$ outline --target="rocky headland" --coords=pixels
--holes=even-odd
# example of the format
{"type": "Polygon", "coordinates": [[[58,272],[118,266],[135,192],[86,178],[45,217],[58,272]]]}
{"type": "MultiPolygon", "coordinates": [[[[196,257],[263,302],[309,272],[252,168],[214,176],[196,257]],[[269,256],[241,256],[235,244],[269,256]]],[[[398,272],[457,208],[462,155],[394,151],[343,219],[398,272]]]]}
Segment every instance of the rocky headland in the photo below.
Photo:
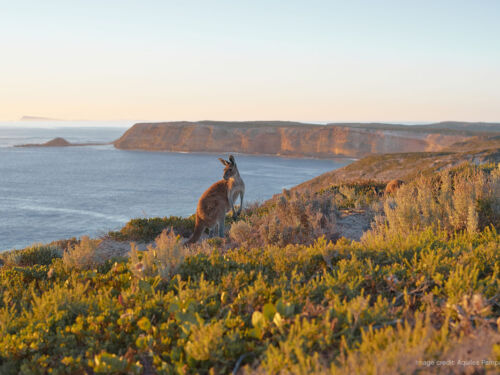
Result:
{"type": "Polygon", "coordinates": [[[375,154],[406,152],[439,152],[459,142],[466,142],[471,138],[493,133],[500,133],[500,124],[451,122],[412,126],[372,123],[374,124],[333,124],[321,125],[280,121],[227,122],[211,121],[189,122],[148,123],[138,123],[125,132],[114,144],[117,149],[133,150],[188,152],[232,152],[300,157],[328,158],[333,157],[349,157],[358,158],[375,154]]]}

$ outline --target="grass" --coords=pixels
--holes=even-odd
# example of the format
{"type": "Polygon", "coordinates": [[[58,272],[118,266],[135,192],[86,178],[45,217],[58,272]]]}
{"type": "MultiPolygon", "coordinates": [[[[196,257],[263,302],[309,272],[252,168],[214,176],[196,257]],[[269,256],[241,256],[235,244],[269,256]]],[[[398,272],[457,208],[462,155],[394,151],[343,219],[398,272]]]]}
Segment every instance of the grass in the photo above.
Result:
{"type": "MultiPolygon", "coordinates": [[[[147,373],[168,374],[219,374],[237,371],[243,374],[405,374],[443,371],[444,367],[430,366],[432,362],[458,359],[500,361],[500,280],[498,166],[466,166],[409,181],[390,198],[382,195],[376,182],[334,185],[312,195],[287,192],[264,205],[253,205],[231,227],[228,239],[206,241],[188,248],[181,246],[180,230],[163,230],[146,251],[133,251],[130,258],[113,261],[89,257],[88,263],[64,259],[87,259],[82,255],[93,254],[97,244],[86,238],[59,257],[28,249],[5,258],[31,259],[28,263],[8,262],[0,270],[0,374],[136,374],[147,373]],[[373,212],[377,219],[359,243],[342,238],[335,242],[328,240],[329,231],[334,229],[338,210],[357,208],[373,212]],[[40,254],[40,260],[33,260],[32,253],[40,254]],[[282,233],[278,240],[271,233],[282,233]]],[[[177,219],[133,221],[119,236],[147,239],[163,224],[177,219]]],[[[492,364],[481,364],[472,370],[494,374],[499,369],[492,364]]],[[[472,369],[457,365],[444,369],[454,374],[472,369]]]]}

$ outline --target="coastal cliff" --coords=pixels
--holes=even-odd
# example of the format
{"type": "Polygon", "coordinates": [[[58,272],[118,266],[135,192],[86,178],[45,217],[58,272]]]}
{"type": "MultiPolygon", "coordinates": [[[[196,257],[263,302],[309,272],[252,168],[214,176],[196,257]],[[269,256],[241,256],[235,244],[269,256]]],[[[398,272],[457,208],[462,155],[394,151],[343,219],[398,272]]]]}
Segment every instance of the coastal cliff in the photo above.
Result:
{"type": "Polygon", "coordinates": [[[237,152],[249,154],[262,154],[301,157],[309,157],[326,158],[338,156],[359,158],[367,155],[394,152],[440,151],[458,142],[463,142],[480,132],[471,131],[472,127],[456,129],[442,128],[436,129],[426,126],[409,126],[382,124],[340,124],[318,125],[277,121],[235,122],[200,121],[194,122],[137,123],[114,142],[115,148],[129,150],[196,152],[237,152]]]}

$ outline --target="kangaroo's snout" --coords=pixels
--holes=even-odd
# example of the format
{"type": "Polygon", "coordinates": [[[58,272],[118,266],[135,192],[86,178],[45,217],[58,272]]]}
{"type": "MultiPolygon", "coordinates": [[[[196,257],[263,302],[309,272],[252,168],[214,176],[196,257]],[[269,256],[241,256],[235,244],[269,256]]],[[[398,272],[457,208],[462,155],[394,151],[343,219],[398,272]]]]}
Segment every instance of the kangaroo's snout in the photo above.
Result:
{"type": "Polygon", "coordinates": [[[230,178],[234,175],[234,170],[233,172],[232,168],[227,168],[226,166],[226,168],[223,175],[224,180],[228,180],[230,178]]]}

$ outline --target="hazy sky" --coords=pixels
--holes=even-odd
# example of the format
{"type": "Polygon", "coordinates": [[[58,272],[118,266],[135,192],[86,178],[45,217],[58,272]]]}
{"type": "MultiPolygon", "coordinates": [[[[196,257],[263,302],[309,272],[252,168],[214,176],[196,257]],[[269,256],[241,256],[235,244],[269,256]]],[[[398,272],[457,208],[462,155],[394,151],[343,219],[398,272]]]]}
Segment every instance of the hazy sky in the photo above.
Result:
{"type": "Polygon", "coordinates": [[[199,120],[204,119],[237,120],[273,119],[311,121],[436,121],[442,120],[500,121],[500,1],[440,1],[346,1],[240,1],[166,1],[84,0],[44,1],[0,0],[0,120],[18,119],[22,114],[70,119],[113,120],[199,120]]]}

